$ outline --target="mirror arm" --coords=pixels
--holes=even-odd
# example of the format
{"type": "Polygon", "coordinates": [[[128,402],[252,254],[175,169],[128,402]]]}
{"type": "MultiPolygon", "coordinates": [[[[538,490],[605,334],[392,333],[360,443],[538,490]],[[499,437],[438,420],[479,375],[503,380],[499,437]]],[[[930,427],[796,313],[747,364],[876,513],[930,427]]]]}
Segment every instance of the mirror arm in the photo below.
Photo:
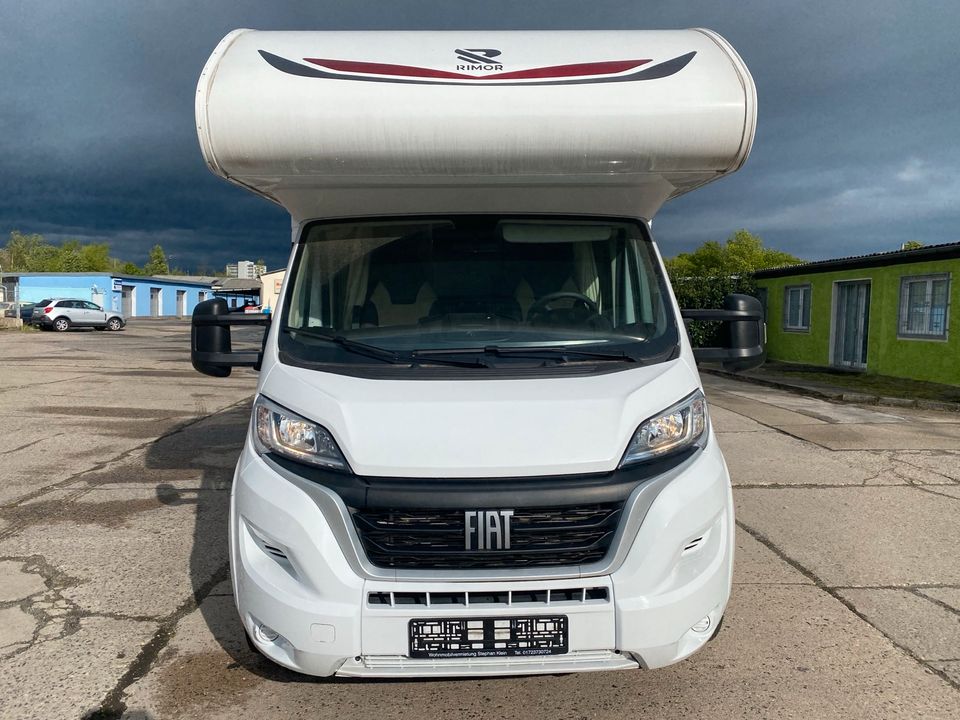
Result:
{"type": "Polygon", "coordinates": [[[244,325],[269,326],[271,321],[271,315],[262,313],[236,314],[228,315],[208,315],[194,316],[192,319],[192,324],[199,327],[206,326],[212,326],[227,327],[235,325],[244,325]]]}
{"type": "Polygon", "coordinates": [[[763,323],[764,319],[762,311],[748,310],[697,309],[681,309],[680,313],[683,320],[719,321],[755,320],[763,323]]]}
{"type": "Polygon", "coordinates": [[[257,370],[261,360],[261,352],[233,352],[227,353],[194,351],[192,354],[192,360],[197,363],[235,367],[252,367],[257,370]]]}

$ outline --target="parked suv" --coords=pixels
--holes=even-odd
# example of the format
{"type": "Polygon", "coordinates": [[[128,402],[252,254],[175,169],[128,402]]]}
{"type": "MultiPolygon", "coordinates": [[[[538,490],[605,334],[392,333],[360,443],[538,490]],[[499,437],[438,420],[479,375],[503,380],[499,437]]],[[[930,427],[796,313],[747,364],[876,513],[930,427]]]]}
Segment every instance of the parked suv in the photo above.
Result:
{"type": "Polygon", "coordinates": [[[98,330],[118,331],[125,326],[125,320],[121,314],[107,311],[90,301],[78,299],[43,299],[34,306],[30,323],[44,329],[52,329],[62,332],[74,327],[92,327],[98,330]]]}

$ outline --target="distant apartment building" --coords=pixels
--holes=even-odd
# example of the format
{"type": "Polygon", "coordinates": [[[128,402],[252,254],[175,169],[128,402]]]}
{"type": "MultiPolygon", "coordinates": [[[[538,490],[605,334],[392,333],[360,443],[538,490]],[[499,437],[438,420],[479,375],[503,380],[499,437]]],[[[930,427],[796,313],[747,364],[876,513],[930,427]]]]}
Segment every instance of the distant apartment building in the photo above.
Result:
{"type": "Polygon", "coordinates": [[[226,275],[228,278],[249,279],[257,279],[260,275],[266,271],[265,265],[258,264],[252,261],[244,260],[236,263],[226,264],[226,275]]]}

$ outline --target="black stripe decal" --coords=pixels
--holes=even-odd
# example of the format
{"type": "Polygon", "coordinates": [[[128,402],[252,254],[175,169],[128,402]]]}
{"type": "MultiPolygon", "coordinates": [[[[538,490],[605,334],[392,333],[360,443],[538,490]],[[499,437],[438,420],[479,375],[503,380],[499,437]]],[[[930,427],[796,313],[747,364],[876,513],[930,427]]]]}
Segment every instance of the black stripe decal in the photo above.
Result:
{"type": "Polygon", "coordinates": [[[688,65],[695,55],[696,50],[642,70],[625,75],[601,78],[585,78],[562,80],[550,80],[515,82],[480,81],[449,81],[378,77],[353,74],[338,74],[303,65],[259,49],[260,55],[274,68],[288,74],[297,76],[335,80],[424,85],[518,86],[572,85],[643,81],[658,79],[670,76],[678,72],[688,65]]]}

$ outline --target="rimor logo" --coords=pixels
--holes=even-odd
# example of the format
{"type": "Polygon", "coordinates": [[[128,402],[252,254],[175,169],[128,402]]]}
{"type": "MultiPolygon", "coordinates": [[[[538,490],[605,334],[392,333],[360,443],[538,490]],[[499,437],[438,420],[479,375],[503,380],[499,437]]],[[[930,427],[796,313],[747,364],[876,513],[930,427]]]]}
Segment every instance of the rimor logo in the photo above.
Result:
{"type": "Polygon", "coordinates": [[[501,510],[476,510],[464,512],[465,550],[510,550],[510,525],[514,511],[506,508],[501,510]]]}
{"type": "Polygon", "coordinates": [[[460,71],[473,71],[477,70],[492,71],[504,70],[501,62],[493,60],[502,54],[501,51],[494,49],[455,49],[456,58],[463,61],[468,64],[457,64],[456,69],[460,71]]]}

